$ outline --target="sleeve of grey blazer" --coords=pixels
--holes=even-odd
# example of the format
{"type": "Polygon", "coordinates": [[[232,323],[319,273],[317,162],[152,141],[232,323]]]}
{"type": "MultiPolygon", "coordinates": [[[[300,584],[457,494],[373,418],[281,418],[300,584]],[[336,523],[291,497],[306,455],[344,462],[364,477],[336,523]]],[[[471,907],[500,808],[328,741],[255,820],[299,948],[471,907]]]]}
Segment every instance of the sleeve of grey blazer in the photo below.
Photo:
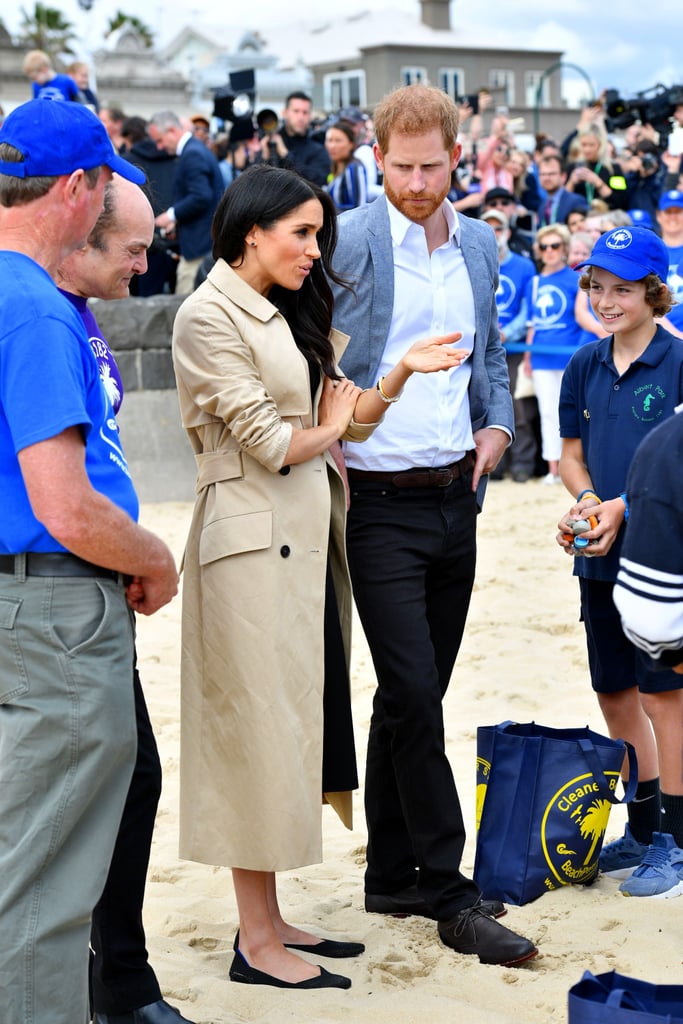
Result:
{"type": "Polygon", "coordinates": [[[338,219],[339,238],[333,261],[334,270],[352,286],[352,291],[332,284],[335,302],[333,321],[335,327],[351,337],[340,365],[344,373],[362,388],[373,387],[391,323],[394,285],[393,258],[389,219],[385,200],[382,196],[371,203],[342,214],[338,219]]]}
{"type": "Polygon", "coordinates": [[[465,261],[471,281],[475,304],[475,342],[472,357],[472,373],[469,391],[472,431],[491,425],[506,427],[514,437],[514,417],[505,352],[500,338],[496,298],[499,281],[498,272],[499,264],[495,237],[488,224],[468,217],[460,217],[461,243],[465,261]]]}

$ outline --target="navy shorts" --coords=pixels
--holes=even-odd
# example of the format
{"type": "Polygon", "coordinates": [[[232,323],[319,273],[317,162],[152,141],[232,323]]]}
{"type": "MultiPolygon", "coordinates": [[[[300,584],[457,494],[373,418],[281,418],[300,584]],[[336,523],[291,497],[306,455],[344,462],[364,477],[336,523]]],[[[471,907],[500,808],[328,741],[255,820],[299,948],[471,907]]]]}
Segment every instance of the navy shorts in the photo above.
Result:
{"type": "Polygon", "coordinates": [[[642,693],[666,692],[683,688],[683,675],[675,673],[670,669],[655,669],[651,660],[627,638],[622,629],[620,617],[612,598],[613,582],[579,577],[581,604],[581,616],[586,632],[589,665],[593,690],[599,693],[615,693],[637,686],[642,693]]]}

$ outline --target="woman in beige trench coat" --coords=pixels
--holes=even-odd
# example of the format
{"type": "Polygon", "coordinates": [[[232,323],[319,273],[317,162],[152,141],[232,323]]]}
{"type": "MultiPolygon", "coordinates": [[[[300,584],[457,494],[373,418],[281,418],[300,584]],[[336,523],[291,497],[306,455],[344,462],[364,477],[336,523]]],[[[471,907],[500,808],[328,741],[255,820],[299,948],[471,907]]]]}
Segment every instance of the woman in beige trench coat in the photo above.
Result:
{"type": "Polygon", "coordinates": [[[275,872],[321,860],[321,800],[325,798],[351,827],[351,789],[356,785],[348,684],[351,600],[344,541],[346,498],[344,481],[331,450],[341,438],[365,440],[413,371],[426,372],[457,366],[467,353],[450,347],[457,335],[417,342],[377,388],[362,393],[336,369],[346,338],[331,330],[332,297],[326,277],[336,235],[334,207],[327,195],[292,172],[262,165],[245,172],[223,195],[213,223],[215,267],[179,310],[174,328],[173,353],[182,418],[196,455],[198,494],[184,560],[182,639],[181,774],[181,857],[232,867],[240,924],[230,976],[234,981],[300,988],[349,987],[350,980],[303,961],[290,948],[336,957],[358,955],[363,945],[322,940],[283,921],[277,904],[275,872]],[[327,740],[341,734],[345,748],[336,750],[346,767],[332,763],[327,740]],[[327,700],[330,674],[336,677],[335,693],[327,700]],[[330,641],[339,657],[331,662],[330,641]]]}

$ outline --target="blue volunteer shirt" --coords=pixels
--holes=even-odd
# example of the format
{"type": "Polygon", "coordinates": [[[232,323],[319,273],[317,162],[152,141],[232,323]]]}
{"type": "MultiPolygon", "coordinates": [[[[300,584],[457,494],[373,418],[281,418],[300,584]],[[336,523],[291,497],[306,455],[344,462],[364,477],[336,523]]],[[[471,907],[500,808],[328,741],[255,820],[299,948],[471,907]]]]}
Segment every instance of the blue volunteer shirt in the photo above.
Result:
{"type": "MultiPolygon", "coordinates": [[[[683,401],[683,340],[676,338],[662,327],[658,327],[651,342],[641,356],[620,377],[612,358],[612,336],[583,346],[573,355],[563,375],[559,411],[561,437],[581,439],[584,459],[596,493],[604,500],[615,498],[624,491],[631,461],[638,445],[654,428],[674,413],[675,407],[683,401]]],[[[575,558],[574,574],[587,578],[614,581],[617,575],[619,558],[624,531],[623,526],[610,552],[604,557],[575,558]]]]}
{"type": "Polygon", "coordinates": [[[500,329],[505,335],[505,343],[516,343],[525,341],[526,329],[526,309],[524,298],[527,284],[535,274],[535,267],[532,261],[528,258],[510,251],[499,267],[499,285],[495,295],[500,329]]]}
{"type": "Polygon", "coordinates": [[[0,491],[3,500],[0,521],[0,553],[65,550],[33,516],[17,456],[22,449],[53,437],[74,426],[80,427],[85,446],[85,467],[92,486],[137,520],[138,502],[121,446],[112,405],[103,387],[96,360],[77,312],[60,294],[46,271],[25,255],[6,251],[0,253],[0,277],[13,285],[5,288],[0,300],[0,491]]]}
{"type": "Polygon", "coordinates": [[[666,282],[676,300],[676,304],[666,316],[677,329],[683,331],[683,245],[674,247],[667,246],[669,254],[669,270],[666,282]]]}
{"type": "Polygon", "coordinates": [[[538,275],[528,282],[525,297],[530,318],[534,328],[531,360],[532,370],[563,370],[573,353],[566,348],[574,349],[581,345],[584,339],[582,330],[575,319],[574,312],[577,292],[579,288],[579,275],[571,268],[565,267],[549,275],[538,275]]]}

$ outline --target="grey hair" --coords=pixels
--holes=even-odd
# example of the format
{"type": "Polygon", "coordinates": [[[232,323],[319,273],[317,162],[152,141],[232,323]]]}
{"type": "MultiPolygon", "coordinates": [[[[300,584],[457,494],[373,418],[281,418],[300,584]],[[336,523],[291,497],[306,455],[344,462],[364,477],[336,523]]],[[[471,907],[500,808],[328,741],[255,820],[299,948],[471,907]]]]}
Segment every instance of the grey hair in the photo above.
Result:
{"type": "Polygon", "coordinates": [[[149,121],[149,125],[157,128],[160,132],[164,132],[171,128],[183,128],[180,119],[173,111],[167,110],[163,110],[154,114],[149,121]]]}

